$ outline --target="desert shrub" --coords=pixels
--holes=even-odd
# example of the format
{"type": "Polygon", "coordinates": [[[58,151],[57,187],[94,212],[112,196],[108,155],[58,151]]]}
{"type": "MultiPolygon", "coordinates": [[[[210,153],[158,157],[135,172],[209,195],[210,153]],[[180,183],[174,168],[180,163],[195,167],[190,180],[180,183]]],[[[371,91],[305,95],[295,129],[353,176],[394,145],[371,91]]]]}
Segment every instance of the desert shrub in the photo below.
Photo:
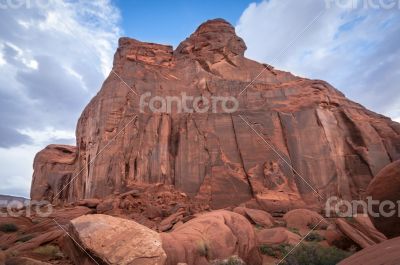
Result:
{"type": "Polygon", "coordinates": [[[289,244],[281,244],[277,245],[273,245],[271,246],[265,245],[263,245],[259,247],[260,251],[263,255],[266,255],[277,258],[281,258],[285,256],[293,247],[289,244]]]}
{"type": "Polygon", "coordinates": [[[264,229],[262,228],[264,227],[258,224],[256,224],[255,227],[255,229],[260,230],[264,229]]]}
{"type": "Polygon", "coordinates": [[[263,255],[265,255],[275,257],[276,257],[276,254],[274,249],[273,248],[273,247],[265,245],[263,245],[259,247],[260,251],[263,255]]]}
{"type": "Polygon", "coordinates": [[[338,249],[335,247],[329,247],[325,248],[317,244],[302,244],[292,251],[286,258],[283,264],[288,265],[335,265],[345,258],[349,257],[352,253],[338,249]]]}
{"type": "Polygon", "coordinates": [[[209,247],[207,243],[208,242],[203,241],[199,241],[197,244],[197,250],[199,255],[204,257],[208,257],[209,251],[209,247]]]}
{"type": "Polygon", "coordinates": [[[290,227],[288,229],[289,231],[298,235],[301,236],[300,232],[298,228],[290,227]]]}
{"type": "Polygon", "coordinates": [[[50,245],[41,246],[32,251],[37,254],[38,254],[55,258],[59,258],[63,257],[63,253],[60,250],[58,246],[53,245],[49,244],[50,245]]]}
{"type": "Polygon", "coordinates": [[[306,236],[305,240],[309,242],[320,242],[326,239],[318,233],[316,232],[312,232],[306,236]]]}
{"type": "Polygon", "coordinates": [[[18,231],[18,227],[14,224],[10,223],[4,223],[6,224],[1,224],[0,227],[0,231],[7,233],[17,232],[18,231]]]}

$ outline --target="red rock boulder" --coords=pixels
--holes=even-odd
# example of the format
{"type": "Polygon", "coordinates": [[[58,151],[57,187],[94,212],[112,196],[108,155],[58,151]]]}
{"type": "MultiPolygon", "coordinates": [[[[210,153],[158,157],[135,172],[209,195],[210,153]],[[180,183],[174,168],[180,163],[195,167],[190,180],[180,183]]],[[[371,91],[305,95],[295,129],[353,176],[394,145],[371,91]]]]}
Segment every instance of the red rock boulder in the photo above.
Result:
{"type": "Polygon", "coordinates": [[[224,259],[236,255],[248,264],[255,265],[262,265],[262,260],[257,245],[257,239],[253,227],[242,215],[227,211],[221,210],[201,215],[181,225],[169,233],[161,233],[163,247],[167,254],[167,265],[175,265],[179,263],[186,263],[192,265],[203,265],[210,264],[213,260],[224,259]]]}
{"type": "Polygon", "coordinates": [[[289,228],[295,228],[299,230],[301,231],[299,232],[307,232],[311,229],[323,229],[328,227],[329,223],[319,214],[313,211],[305,209],[298,209],[290,211],[283,216],[284,221],[286,222],[286,226],[289,228]]]}
{"type": "Polygon", "coordinates": [[[261,226],[265,228],[269,228],[273,226],[275,222],[274,219],[271,214],[261,210],[253,209],[242,207],[236,207],[233,211],[242,215],[249,219],[251,222],[257,225],[261,226]]]}
{"type": "Polygon", "coordinates": [[[359,246],[362,248],[365,248],[382,242],[388,239],[383,234],[376,230],[376,229],[371,222],[368,216],[357,216],[348,220],[344,219],[336,219],[336,223],[340,231],[344,234],[359,246]]]}
{"type": "Polygon", "coordinates": [[[396,237],[398,238],[391,239],[376,245],[371,246],[362,250],[340,262],[338,265],[379,265],[396,265],[400,264],[400,237],[396,237]]]}
{"type": "MultiPolygon", "coordinates": [[[[400,199],[400,159],[399,161],[394,162],[382,169],[379,173],[371,182],[368,187],[367,192],[367,196],[370,196],[373,200],[377,200],[381,203],[385,201],[390,201],[396,206],[392,209],[384,208],[386,212],[392,211],[393,215],[386,217],[381,214],[377,217],[370,215],[373,222],[377,229],[384,233],[387,237],[391,238],[395,237],[400,236],[400,227],[399,206],[398,202],[400,199]]],[[[373,205],[372,209],[374,213],[379,213],[379,206],[373,205]]]]}
{"type": "Polygon", "coordinates": [[[277,228],[265,229],[256,232],[257,237],[259,245],[275,245],[286,244],[295,245],[300,242],[301,238],[301,236],[292,232],[285,228],[281,227],[275,227],[277,228]]]}

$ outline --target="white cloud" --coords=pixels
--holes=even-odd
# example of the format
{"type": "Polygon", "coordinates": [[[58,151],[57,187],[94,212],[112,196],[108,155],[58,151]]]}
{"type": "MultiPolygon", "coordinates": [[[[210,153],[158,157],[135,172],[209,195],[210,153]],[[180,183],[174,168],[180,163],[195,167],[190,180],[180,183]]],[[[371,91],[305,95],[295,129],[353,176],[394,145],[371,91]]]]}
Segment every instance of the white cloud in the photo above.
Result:
{"type": "MultiPolygon", "coordinates": [[[[121,31],[119,25],[120,16],[119,11],[109,0],[89,1],[69,1],[50,1],[46,8],[37,7],[0,9],[0,112],[0,166],[2,170],[0,174],[0,193],[6,193],[27,196],[32,174],[32,166],[34,155],[50,143],[58,143],[73,144],[76,123],[84,107],[97,92],[105,78],[111,70],[113,57],[121,31]]],[[[32,6],[37,2],[31,1],[32,6]]]]}
{"type": "Polygon", "coordinates": [[[400,98],[398,85],[400,81],[399,71],[400,67],[400,17],[397,10],[370,9],[360,8],[356,10],[345,9],[332,5],[332,8],[326,9],[325,1],[315,0],[270,0],[256,4],[252,4],[243,12],[236,28],[237,32],[245,41],[248,47],[247,56],[253,59],[271,64],[277,67],[306,77],[326,80],[343,92],[351,99],[360,103],[373,110],[391,117],[400,117],[400,98]],[[275,56],[281,52],[322,10],[324,14],[283,54],[277,58],[275,56]]]}
{"type": "Polygon", "coordinates": [[[39,130],[25,129],[18,130],[21,134],[26,135],[35,140],[35,144],[38,145],[43,146],[53,142],[54,141],[62,140],[63,141],[67,141],[69,142],[65,144],[74,144],[75,140],[75,131],[73,130],[58,130],[51,127],[48,127],[43,130],[39,130]]]}
{"type": "Polygon", "coordinates": [[[24,146],[13,147],[8,149],[0,148],[1,173],[1,177],[0,194],[4,194],[18,196],[29,197],[30,186],[31,182],[31,178],[33,171],[32,166],[32,162],[35,155],[42,147],[40,146],[28,146],[24,145],[24,146]]]}
{"type": "Polygon", "coordinates": [[[2,53],[0,51],[0,66],[7,64],[6,63],[6,61],[5,61],[2,53]]]}

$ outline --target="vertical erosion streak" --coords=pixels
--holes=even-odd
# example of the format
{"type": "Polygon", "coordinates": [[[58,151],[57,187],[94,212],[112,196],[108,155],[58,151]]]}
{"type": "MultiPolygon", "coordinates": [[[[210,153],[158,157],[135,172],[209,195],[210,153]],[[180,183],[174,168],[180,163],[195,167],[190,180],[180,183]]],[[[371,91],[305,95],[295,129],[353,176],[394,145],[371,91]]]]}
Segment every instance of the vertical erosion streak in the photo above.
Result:
{"type": "Polygon", "coordinates": [[[229,114],[231,119],[232,126],[235,139],[236,146],[239,156],[240,160],[242,165],[243,171],[245,174],[247,182],[248,183],[251,194],[253,197],[255,196],[252,185],[251,184],[250,177],[247,172],[245,166],[244,160],[239,146],[237,134],[234,121],[233,122],[233,118],[232,114],[229,114]]]}

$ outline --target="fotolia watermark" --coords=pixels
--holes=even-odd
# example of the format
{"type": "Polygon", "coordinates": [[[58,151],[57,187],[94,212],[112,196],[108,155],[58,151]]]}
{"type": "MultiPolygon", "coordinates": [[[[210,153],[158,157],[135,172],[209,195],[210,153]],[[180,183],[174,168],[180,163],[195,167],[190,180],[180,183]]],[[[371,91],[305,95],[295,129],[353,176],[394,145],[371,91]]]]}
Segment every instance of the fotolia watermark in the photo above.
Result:
{"type": "Polygon", "coordinates": [[[332,8],[336,7],[346,9],[385,9],[383,10],[396,9],[394,8],[400,9],[400,0],[325,0],[326,8],[332,8]]]}
{"type": "Polygon", "coordinates": [[[337,216],[342,217],[352,217],[358,214],[368,215],[374,217],[392,217],[397,214],[400,218],[400,201],[392,202],[394,201],[384,200],[386,201],[373,200],[372,197],[367,197],[366,200],[355,200],[349,201],[341,199],[334,196],[329,198],[326,202],[325,207],[325,211],[326,217],[333,217],[337,216]]]}
{"type": "Polygon", "coordinates": [[[58,0],[0,0],[0,9],[18,9],[25,8],[23,9],[38,8],[47,8],[54,2],[58,0]]]}
{"type": "Polygon", "coordinates": [[[141,95],[139,105],[140,103],[140,112],[143,113],[148,109],[154,113],[204,113],[208,112],[217,113],[232,113],[238,110],[239,105],[239,101],[235,97],[231,96],[212,96],[209,98],[202,96],[188,96],[184,92],[179,96],[167,96],[163,97],[159,96],[154,96],[149,92],[148,92],[141,95]]]}
{"type": "Polygon", "coordinates": [[[53,207],[51,203],[47,201],[43,201],[27,200],[23,201],[15,200],[7,201],[9,200],[0,200],[0,217],[23,217],[21,216],[30,217],[33,215],[39,217],[47,217],[51,215],[53,211],[53,207]]]}

